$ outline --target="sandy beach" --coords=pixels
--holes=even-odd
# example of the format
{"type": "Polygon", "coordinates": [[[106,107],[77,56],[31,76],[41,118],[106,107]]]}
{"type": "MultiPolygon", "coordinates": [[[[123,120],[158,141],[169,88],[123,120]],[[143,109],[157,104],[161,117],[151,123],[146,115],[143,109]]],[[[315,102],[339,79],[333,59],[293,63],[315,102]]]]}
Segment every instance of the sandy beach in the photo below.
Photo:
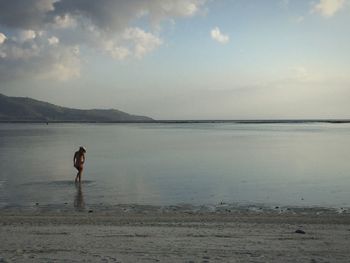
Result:
{"type": "Polygon", "coordinates": [[[199,212],[160,210],[153,208],[146,208],[127,212],[86,210],[81,212],[63,211],[16,211],[12,210],[0,212],[0,262],[162,262],[349,262],[350,254],[349,246],[350,238],[350,214],[313,213],[239,212],[199,212]]]}

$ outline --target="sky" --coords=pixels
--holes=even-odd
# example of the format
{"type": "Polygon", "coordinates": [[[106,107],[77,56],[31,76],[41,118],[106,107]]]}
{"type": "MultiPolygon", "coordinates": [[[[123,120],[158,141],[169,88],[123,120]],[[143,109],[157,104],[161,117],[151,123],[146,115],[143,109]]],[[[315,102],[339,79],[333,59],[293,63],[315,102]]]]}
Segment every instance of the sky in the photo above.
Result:
{"type": "Polygon", "coordinates": [[[156,119],[271,119],[350,118],[350,0],[118,0],[0,0],[0,93],[10,96],[25,96],[69,107],[86,109],[95,108],[113,108],[136,114],[146,115],[156,119]]]}

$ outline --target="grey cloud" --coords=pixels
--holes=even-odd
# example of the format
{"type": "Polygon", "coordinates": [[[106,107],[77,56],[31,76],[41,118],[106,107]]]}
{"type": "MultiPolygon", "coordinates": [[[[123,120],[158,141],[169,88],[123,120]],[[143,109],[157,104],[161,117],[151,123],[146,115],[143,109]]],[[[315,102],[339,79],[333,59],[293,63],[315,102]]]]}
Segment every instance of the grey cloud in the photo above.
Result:
{"type": "Polygon", "coordinates": [[[63,16],[68,14],[79,19],[84,19],[88,20],[93,24],[97,26],[106,30],[118,31],[121,30],[128,25],[128,23],[131,19],[135,17],[139,9],[139,1],[119,1],[107,0],[95,1],[77,0],[75,1],[65,0],[54,3],[54,11],[50,12],[52,16],[63,16]]]}
{"type": "Polygon", "coordinates": [[[204,4],[206,0],[123,0],[119,1],[113,0],[27,0],[14,0],[8,1],[2,0],[0,3],[0,24],[8,27],[24,29],[43,29],[49,24],[54,23],[57,16],[63,18],[68,14],[83,19],[89,20],[97,26],[105,30],[116,31],[124,29],[133,20],[146,16],[151,20],[159,22],[163,19],[174,17],[191,16],[197,13],[200,7],[204,4]]]}
{"type": "Polygon", "coordinates": [[[158,22],[167,18],[182,16],[191,16],[198,12],[200,6],[204,4],[204,0],[130,0],[126,1],[104,0],[94,1],[96,0],[77,0],[73,1],[69,0],[62,0],[54,3],[54,11],[50,13],[52,14],[61,16],[67,14],[91,20],[92,23],[105,30],[110,31],[116,31],[124,29],[131,21],[145,16],[153,22],[158,22]]]}
{"type": "Polygon", "coordinates": [[[0,31],[2,35],[1,28],[6,29],[6,39],[2,37],[0,49],[0,78],[9,79],[21,76],[50,76],[62,79],[79,76],[80,55],[72,52],[79,46],[95,49],[116,59],[124,59],[128,57],[140,58],[159,47],[163,42],[157,29],[161,21],[178,17],[190,17],[198,13],[205,0],[80,0],[15,0],[7,1],[1,0],[0,5],[0,31]],[[150,31],[134,26],[134,22],[140,19],[148,21],[148,25],[157,26],[150,31]],[[57,74],[53,73],[55,68],[57,74]]]}
{"type": "Polygon", "coordinates": [[[11,1],[4,0],[0,0],[0,24],[8,27],[24,29],[35,29],[42,28],[45,23],[46,18],[49,11],[53,10],[53,0],[9,0],[11,1]]]}

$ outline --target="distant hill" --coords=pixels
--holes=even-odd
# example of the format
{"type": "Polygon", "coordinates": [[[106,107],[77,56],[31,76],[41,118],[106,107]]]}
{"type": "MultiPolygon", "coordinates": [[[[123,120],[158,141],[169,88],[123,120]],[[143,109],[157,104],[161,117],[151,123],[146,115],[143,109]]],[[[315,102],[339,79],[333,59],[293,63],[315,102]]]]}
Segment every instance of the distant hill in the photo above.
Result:
{"type": "Polygon", "coordinates": [[[0,94],[0,122],[75,122],[142,122],[153,121],[149,117],[133,115],[114,109],[97,109],[85,110],[68,108],[59,106],[45,102],[29,98],[21,97],[10,97],[0,94]]]}

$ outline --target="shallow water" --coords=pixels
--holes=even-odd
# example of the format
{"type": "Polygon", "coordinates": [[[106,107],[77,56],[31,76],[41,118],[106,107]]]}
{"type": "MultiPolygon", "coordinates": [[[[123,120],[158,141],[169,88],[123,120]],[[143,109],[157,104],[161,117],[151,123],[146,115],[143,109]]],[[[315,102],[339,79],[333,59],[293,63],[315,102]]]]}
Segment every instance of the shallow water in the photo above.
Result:
{"type": "Polygon", "coordinates": [[[170,205],[185,203],[196,205],[225,203],[297,206],[350,207],[350,125],[318,123],[308,124],[236,124],[232,123],[200,124],[181,124],[0,124],[0,207],[47,205],[70,205],[79,210],[91,205],[143,204],[170,205]],[[80,144],[87,147],[87,159],[83,176],[84,183],[79,187],[73,183],[76,172],[72,164],[73,154],[80,144]]]}

